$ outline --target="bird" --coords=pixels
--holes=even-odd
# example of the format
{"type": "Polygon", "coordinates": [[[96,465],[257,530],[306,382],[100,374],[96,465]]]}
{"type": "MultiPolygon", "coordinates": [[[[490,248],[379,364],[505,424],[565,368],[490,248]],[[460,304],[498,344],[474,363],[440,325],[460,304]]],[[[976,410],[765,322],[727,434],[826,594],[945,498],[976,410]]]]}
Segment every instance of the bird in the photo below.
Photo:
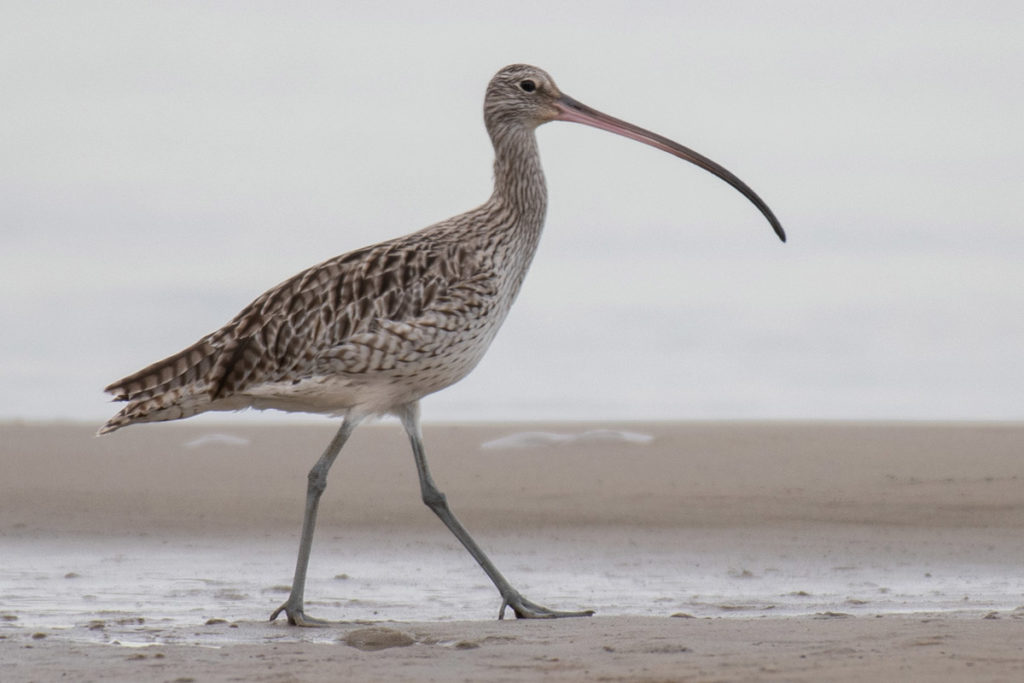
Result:
{"type": "Polygon", "coordinates": [[[303,595],[320,499],[326,487],[328,472],[352,432],[367,417],[397,416],[408,437],[418,474],[421,497],[480,565],[501,595],[500,620],[510,607],[517,618],[590,617],[594,610],[555,610],[528,600],[503,576],[453,513],[429,471],[420,424],[420,399],[460,381],[479,363],[497,333],[518,294],[538,246],[547,208],[547,190],[535,136],[536,127],[555,120],[586,124],[652,146],[705,169],[731,185],[757,207],[783,242],[787,236],[767,204],[744,182],[717,163],[669,139],[586,106],[562,92],[547,71],[522,63],[500,68],[487,85],[484,102],[484,122],[494,149],[493,192],[483,205],[406,235],[330,258],[299,273],[265,292],[223,326],[181,351],[108,385],[105,390],[125,406],[99,429],[98,434],[107,434],[129,425],[181,419],[209,411],[233,411],[249,408],[325,414],[340,418],[340,427],[308,474],[304,515],[290,596],[269,616],[272,622],[283,612],[291,625],[318,626],[329,623],[307,614],[303,595]]]}

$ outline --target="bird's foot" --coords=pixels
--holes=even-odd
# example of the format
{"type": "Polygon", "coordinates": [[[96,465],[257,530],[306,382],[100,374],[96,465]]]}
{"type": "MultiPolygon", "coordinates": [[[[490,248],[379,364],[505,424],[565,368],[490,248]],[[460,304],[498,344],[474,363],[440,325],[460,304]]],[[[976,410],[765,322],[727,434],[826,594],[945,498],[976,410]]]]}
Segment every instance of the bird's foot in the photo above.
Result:
{"type": "Polygon", "coordinates": [[[285,613],[289,624],[302,627],[321,627],[329,625],[328,621],[323,620],[306,615],[302,603],[294,604],[290,597],[289,600],[276,609],[271,615],[269,621],[275,621],[282,611],[285,613]]]}
{"type": "Polygon", "coordinates": [[[553,610],[529,601],[516,592],[509,596],[503,598],[502,606],[499,612],[499,620],[504,618],[506,607],[511,607],[518,619],[547,619],[571,617],[586,617],[594,615],[594,610],[572,611],[563,611],[553,610]]]}

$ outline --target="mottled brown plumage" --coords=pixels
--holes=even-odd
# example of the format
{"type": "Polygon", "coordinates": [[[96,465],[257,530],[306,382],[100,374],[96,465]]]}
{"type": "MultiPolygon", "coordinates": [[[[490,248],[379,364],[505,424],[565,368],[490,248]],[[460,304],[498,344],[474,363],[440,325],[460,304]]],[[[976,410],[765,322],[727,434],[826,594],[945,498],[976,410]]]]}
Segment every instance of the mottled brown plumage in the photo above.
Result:
{"type": "Polygon", "coordinates": [[[106,389],[129,404],[103,428],[104,433],[132,423],[176,419],[209,410],[232,410],[247,407],[338,413],[357,407],[367,413],[378,413],[440,389],[460,379],[478,362],[511,304],[532,253],[532,245],[522,244],[521,222],[488,206],[489,216],[504,219],[507,227],[488,251],[474,249],[470,225],[483,208],[406,237],[339,256],[292,277],[253,301],[225,326],[182,351],[112,385],[106,389]],[[510,268],[510,259],[523,262],[510,268]]]}
{"type": "Polygon", "coordinates": [[[110,385],[106,390],[128,404],[100,430],[103,434],[133,423],[179,419],[210,410],[235,410],[248,407],[301,411],[343,413],[353,409],[366,414],[382,413],[455,383],[476,365],[497,331],[518,292],[537,245],[546,208],[546,190],[532,127],[502,125],[508,114],[501,106],[507,99],[498,87],[531,72],[529,67],[510,67],[497,76],[488,93],[486,120],[497,152],[495,192],[482,206],[409,235],[338,256],[294,276],[260,296],[226,325],[182,351],[110,385]]]}
{"type": "Polygon", "coordinates": [[[100,429],[101,435],[135,423],[174,420],[208,411],[252,408],[339,414],[345,418],[337,435],[311,472],[300,549],[291,595],[272,617],[284,610],[292,624],[314,624],[303,608],[304,581],[318,505],[329,469],[351,431],[368,415],[393,413],[401,418],[413,448],[424,501],[464,544],[499,589],[505,606],[511,606],[518,617],[582,616],[591,612],[557,612],[529,602],[511,587],[452,514],[430,477],[419,432],[418,399],[457,382],[476,366],[496,334],[517,295],[538,244],[548,199],[534,134],[535,127],[551,120],[576,121],[614,132],[674,154],[713,173],[733,185],[761,210],[782,240],[783,230],[767,206],[748,186],[718,164],[670,140],[594,110],[561,93],[549,75],[533,66],[513,65],[500,70],[488,85],[484,107],[485,123],[495,149],[494,191],[484,205],[411,234],[338,256],[297,274],[256,299],[224,326],[184,350],[111,384],[105,389],[127,405],[100,429]]]}

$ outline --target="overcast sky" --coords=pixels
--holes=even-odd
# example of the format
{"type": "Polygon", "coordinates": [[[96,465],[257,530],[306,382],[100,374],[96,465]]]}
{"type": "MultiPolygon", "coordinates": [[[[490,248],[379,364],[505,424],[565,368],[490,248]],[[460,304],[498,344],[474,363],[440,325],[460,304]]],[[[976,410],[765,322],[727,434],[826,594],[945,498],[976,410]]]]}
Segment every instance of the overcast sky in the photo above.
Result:
{"type": "Polygon", "coordinates": [[[582,126],[556,122],[537,131],[551,195],[546,232],[522,295],[488,357],[468,380],[424,402],[426,419],[573,418],[810,418],[1021,419],[1024,415],[1024,87],[1024,5],[1018,2],[481,2],[415,3],[5,2],[0,13],[0,418],[101,420],[114,410],[100,391],[107,383],[182,348],[222,324],[267,287],[329,256],[414,230],[477,205],[490,194],[492,152],[480,118],[484,86],[496,70],[512,61],[541,65],[573,98],[691,146],[737,173],[771,205],[791,237],[783,246],[754,207],[720,180],[656,150],[582,126]]]}

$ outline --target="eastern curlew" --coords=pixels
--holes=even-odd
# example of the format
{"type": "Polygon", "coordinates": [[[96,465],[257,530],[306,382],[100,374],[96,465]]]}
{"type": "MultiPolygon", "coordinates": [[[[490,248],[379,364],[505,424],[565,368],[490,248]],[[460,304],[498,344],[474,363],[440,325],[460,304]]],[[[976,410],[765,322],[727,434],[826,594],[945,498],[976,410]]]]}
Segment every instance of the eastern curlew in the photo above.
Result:
{"type": "Polygon", "coordinates": [[[589,616],[593,611],[556,611],[526,600],[500,573],[453,514],[430,476],[421,437],[418,400],[460,380],[476,366],[492,341],[518,293],[537,246],[546,212],[547,194],[534,133],[538,125],[557,120],[587,124],[661,149],[717,175],[746,196],[765,216],[780,239],[786,240],[781,224],[757,194],[724,167],[671,140],[585,106],[561,92],[546,71],[527,65],[511,65],[500,70],[488,84],[484,106],[485,124],[495,150],[493,194],[482,206],[411,234],[338,256],[297,274],[256,299],[226,325],[182,351],[108,386],[105,390],[128,404],[98,431],[101,435],[135,423],[174,420],[209,411],[257,408],[341,415],[341,427],[310,472],[300,544],[290,596],[271,616],[272,621],[283,611],[292,625],[324,624],[304,613],[304,585],[319,503],[330,467],[355,427],[368,416],[388,414],[398,416],[411,442],[424,501],[474,557],[501,594],[500,619],[509,606],[520,619],[589,616]]]}

